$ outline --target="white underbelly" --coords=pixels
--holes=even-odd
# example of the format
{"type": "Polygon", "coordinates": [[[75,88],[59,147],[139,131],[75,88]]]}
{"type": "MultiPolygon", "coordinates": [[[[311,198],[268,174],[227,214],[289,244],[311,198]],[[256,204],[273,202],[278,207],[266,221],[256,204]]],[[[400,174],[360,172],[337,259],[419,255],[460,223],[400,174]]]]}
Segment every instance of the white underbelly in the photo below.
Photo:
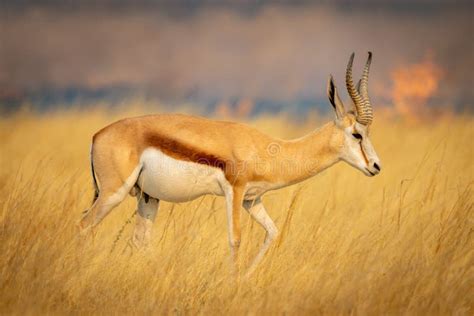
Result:
{"type": "Polygon", "coordinates": [[[142,171],[138,179],[137,183],[143,191],[150,196],[162,200],[170,202],[182,202],[189,201],[206,194],[223,195],[222,185],[226,180],[224,174],[220,169],[197,163],[185,161],[173,158],[154,148],[147,148],[142,154],[140,159],[143,165],[142,171]]]}

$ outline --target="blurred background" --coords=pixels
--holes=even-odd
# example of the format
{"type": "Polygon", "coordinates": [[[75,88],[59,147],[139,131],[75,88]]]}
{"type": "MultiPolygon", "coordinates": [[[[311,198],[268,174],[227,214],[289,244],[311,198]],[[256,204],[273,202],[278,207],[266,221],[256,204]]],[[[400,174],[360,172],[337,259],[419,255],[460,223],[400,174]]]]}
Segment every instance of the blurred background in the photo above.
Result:
{"type": "Polygon", "coordinates": [[[359,76],[369,50],[374,53],[369,87],[373,105],[378,111],[411,119],[442,116],[455,112],[473,112],[472,70],[474,66],[472,34],[473,30],[472,1],[385,0],[373,1],[364,0],[304,1],[170,1],[130,0],[67,1],[17,0],[0,3],[0,107],[3,114],[27,106],[40,111],[59,108],[103,104],[114,107],[136,100],[149,104],[160,104],[160,110],[172,111],[183,104],[199,113],[212,113],[218,116],[247,117],[265,113],[291,113],[303,116],[309,111],[326,112],[329,108],[325,94],[328,75],[333,74],[343,99],[348,99],[344,83],[344,74],[349,55],[356,52],[355,75],[359,76]]]}

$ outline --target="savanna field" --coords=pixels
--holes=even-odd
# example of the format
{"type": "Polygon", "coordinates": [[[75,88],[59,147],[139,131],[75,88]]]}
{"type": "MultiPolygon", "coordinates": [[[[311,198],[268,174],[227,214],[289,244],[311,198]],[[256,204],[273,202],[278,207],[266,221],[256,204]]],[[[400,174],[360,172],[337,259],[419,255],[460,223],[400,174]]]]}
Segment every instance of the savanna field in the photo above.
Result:
{"type": "MultiPolygon", "coordinates": [[[[379,315],[383,314],[474,315],[474,235],[473,154],[474,122],[472,116],[459,115],[447,118],[416,123],[388,117],[376,112],[370,138],[382,162],[382,173],[372,179],[342,162],[313,178],[291,187],[267,193],[262,200],[281,233],[279,238],[254,274],[248,279],[236,279],[231,275],[224,198],[209,196],[184,204],[162,203],[154,227],[152,245],[141,252],[129,244],[134,226],[135,198],[129,197],[98,226],[93,237],[80,237],[76,225],[83,211],[89,207],[93,193],[89,163],[89,148],[93,132],[122,117],[141,114],[140,110],[113,112],[105,110],[66,110],[41,114],[25,111],[1,117],[0,125],[0,314],[76,313],[81,314],[238,314],[269,315],[336,314],[379,315]]],[[[296,138],[322,125],[325,119],[313,115],[301,122],[281,115],[255,118],[247,122],[267,133],[280,138],[296,138]]],[[[243,231],[240,261],[244,271],[264,240],[264,231],[242,210],[243,231]]]]}

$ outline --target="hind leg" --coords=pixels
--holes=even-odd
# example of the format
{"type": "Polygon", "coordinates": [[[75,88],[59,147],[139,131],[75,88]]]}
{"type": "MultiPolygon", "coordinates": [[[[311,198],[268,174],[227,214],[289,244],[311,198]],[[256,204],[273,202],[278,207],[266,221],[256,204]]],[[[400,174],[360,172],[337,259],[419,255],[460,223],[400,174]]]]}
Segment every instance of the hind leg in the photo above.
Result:
{"type": "Polygon", "coordinates": [[[115,207],[123,201],[135,184],[138,178],[142,165],[138,164],[133,170],[126,180],[122,181],[119,176],[112,176],[113,173],[103,181],[100,182],[104,184],[100,191],[97,199],[81,220],[80,225],[81,230],[85,230],[95,226],[115,207]]]}
{"type": "Polygon", "coordinates": [[[151,237],[152,226],[156,217],[158,210],[159,204],[159,200],[148,196],[144,193],[140,195],[141,191],[137,196],[138,208],[136,224],[132,240],[133,244],[138,248],[141,248],[148,245],[150,241],[151,237]]]}

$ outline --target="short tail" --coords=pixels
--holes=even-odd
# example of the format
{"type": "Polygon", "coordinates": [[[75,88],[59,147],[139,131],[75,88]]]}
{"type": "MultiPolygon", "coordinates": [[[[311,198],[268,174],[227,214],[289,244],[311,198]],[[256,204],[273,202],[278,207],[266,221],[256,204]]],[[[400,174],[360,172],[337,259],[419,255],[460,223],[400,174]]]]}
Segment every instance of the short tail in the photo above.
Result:
{"type": "Polygon", "coordinates": [[[99,194],[99,190],[95,173],[94,169],[93,158],[93,144],[91,145],[90,156],[90,163],[92,176],[93,180],[94,190],[94,194],[92,204],[97,200],[99,194]]]}

